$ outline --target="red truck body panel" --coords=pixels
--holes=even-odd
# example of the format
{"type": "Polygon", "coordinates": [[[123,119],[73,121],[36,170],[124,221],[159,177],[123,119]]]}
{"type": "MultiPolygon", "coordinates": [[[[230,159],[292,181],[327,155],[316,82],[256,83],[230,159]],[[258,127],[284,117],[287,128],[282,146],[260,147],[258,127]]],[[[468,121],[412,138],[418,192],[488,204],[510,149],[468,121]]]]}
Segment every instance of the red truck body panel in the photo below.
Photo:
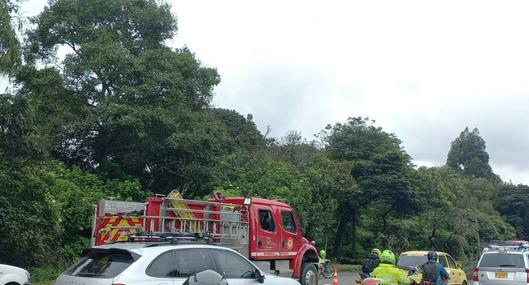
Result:
{"type": "MultiPolygon", "coordinates": [[[[226,224],[233,224],[233,217],[227,222],[227,217],[231,214],[236,215],[236,222],[245,225],[247,248],[246,254],[250,259],[260,261],[288,260],[294,277],[300,277],[302,264],[308,260],[306,254],[310,252],[310,259],[311,263],[317,255],[315,246],[302,236],[300,224],[292,208],[287,204],[273,200],[258,198],[252,198],[250,205],[245,205],[245,197],[230,197],[205,201],[200,201],[181,199],[172,200],[164,197],[148,197],[145,203],[136,203],[113,201],[106,201],[106,205],[102,203],[98,204],[94,220],[93,244],[98,245],[110,242],[126,241],[128,235],[142,231],[148,232],[181,231],[219,233],[226,229],[226,224]],[[115,212],[119,209],[133,209],[141,214],[131,217],[129,213],[115,212]],[[122,208],[112,207],[114,203],[123,203],[122,208]],[[144,210],[138,211],[142,205],[144,210]]],[[[217,242],[222,241],[221,238],[217,238],[217,242]]]]}

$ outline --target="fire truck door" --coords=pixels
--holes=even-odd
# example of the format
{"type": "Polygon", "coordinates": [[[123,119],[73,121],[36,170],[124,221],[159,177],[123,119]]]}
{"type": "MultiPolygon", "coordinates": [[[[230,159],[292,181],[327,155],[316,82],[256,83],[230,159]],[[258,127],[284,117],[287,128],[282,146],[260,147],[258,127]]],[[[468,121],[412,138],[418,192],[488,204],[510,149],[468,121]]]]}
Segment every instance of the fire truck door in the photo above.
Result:
{"type": "Polygon", "coordinates": [[[279,216],[281,220],[281,241],[280,248],[282,256],[295,256],[299,247],[300,242],[299,233],[299,226],[296,222],[295,216],[291,209],[285,208],[278,208],[279,216]]]}
{"type": "Polygon", "coordinates": [[[256,207],[257,214],[256,217],[258,217],[257,234],[257,245],[256,252],[252,254],[254,258],[259,259],[264,259],[264,257],[270,257],[279,256],[280,229],[278,225],[278,221],[274,217],[272,209],[270,206],[262,205],[256,207]]]}

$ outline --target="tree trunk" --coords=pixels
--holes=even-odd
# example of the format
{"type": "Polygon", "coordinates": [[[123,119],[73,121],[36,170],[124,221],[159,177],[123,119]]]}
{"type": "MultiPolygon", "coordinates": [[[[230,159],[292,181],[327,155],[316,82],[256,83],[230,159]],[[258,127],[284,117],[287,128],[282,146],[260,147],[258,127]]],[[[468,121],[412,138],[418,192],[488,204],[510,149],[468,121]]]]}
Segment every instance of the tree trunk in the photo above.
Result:
{"type": "Polygon", "coordinates": [[[384,238],[382,238],[383,245],[386,249],[387,248],[391,246],[388,244],[388,239],[386,234],[388,229],[388,218],[389,214],[393,211],[393,204],[391,207],[382,214],[382,230],[378,232],[379,236],[380,236],[381,233],[384,238]]]}
{"type": "Polygon", "coordinates": [[[352,223],[351,230],[351,242],[353,245],[352,257],[353,259],[356,258],[355,244],[356,242],[356,229],[358,222],[356,211],[355,209],[351,209],[350,219],[352,223]]]}
{"type": "Polygon", "coordinates": [[[385,234],[386,234],[388,225],[388,220],[387,222],[388,215],[392,212],[393,208],[393,204],[388,210],[384,212],[382,216],[383,224],[383,228],[382,232],[385,234]]]}
{"type": "Polygon", "coordinates": [[[436,249],[435,243],[433,239],[435,238],[437,228],[436,230],[436,224],[433,224],[433,227],[431,235],[428,238],[428,239],[430,243],[430,248],[432,249],[436,249]]]}
{"type": "Polygon", "coordinates": [[[347,225],[349,220],[346,213],[347,212],[342,209],[341,209],[339,217],[339,222],[335,238],[333,255],[336,257],[341,253],[341,249],[344,236],[345,236],[346,232],[347,225]]]}

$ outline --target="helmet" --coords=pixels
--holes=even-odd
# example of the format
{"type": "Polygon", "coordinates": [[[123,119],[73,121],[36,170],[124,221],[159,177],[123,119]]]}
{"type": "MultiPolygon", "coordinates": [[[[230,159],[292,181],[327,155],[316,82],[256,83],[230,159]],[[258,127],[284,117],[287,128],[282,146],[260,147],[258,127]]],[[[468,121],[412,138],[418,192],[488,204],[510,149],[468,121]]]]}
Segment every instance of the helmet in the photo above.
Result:
{"type": "Polygon", "coordinates": [[[437,260],[438,255],[437,252],[433,251],[431,251],[427,253],[427,256],[428,260],[437,260]]]}
{"type": "Polygon", "coordinates": [[[321,258],[326,258],[326,251],[324,250],[320,250],[319,254],[321,258]]]}
{"type": "Polygon", "coordinates": [[[380,249],[376,248],[374,248],[371,252],[372,254],[376,254],[376,255],[380,256],[381,252],[380,249]]]}
{"type": "Polygon", "coordinates": [[[396,262],[396,258],[394,253],[390,250],[384,250],[380,255],[380,262],[382,263],[395,264],[396,262]]]}

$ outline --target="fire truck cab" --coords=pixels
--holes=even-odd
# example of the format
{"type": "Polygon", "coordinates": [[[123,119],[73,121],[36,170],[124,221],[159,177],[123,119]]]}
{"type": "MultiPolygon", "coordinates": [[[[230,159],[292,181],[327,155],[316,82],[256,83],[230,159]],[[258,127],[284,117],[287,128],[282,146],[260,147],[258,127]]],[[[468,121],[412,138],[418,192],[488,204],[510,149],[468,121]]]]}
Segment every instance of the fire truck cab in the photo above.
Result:
{"type": "Polygon", "coordinates": [[[103,200],[98,203],[95,210],[93,231],[92,236],[93,245],[100,245],[120,241],[125,242],[131,234],[140,233],[164,233],[187,232],[210,235],[218,243],[236,250],[264,268],[263,264],[269,265],[264,270],[275,271],[278,263],[287,264],[292,273],[292,277],[298,279],[301,284],[317,284],[318,276],[317,267],[318,257],[315,245],[302,236],[300,224],[292,208],[287,204],[274,200],[244,197],[223,197],[218,192],[214,198],[206,201],[183,199],[179,193],[174,191],[166,197],[150,197],[143,203],[103,200]]]}

